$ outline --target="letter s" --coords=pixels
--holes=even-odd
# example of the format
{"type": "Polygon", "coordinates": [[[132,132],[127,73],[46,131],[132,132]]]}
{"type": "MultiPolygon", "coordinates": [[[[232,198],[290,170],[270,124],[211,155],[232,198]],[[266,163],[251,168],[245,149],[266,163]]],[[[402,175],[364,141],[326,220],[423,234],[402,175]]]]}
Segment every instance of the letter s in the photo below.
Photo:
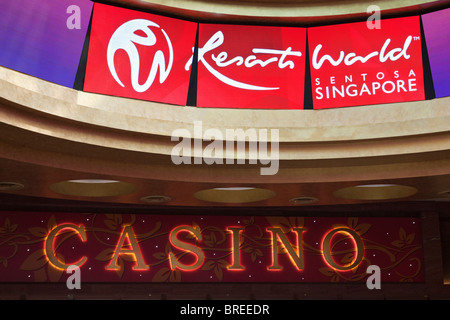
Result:
{"type": "Polygon", "coordinates": [[[322,87],[319,87],[315,89],[316,94],[316,98],[317,100],[321,100],[323,98],[322,87]]]}
{"type": "Polygon", "coordinates": [[[186,231],[190,233],[194,236],[200,241],[202,240],[202,236],[200,230],[189,226],[178,226],[172,230],[169,236],[170,243],[175,247],[192,253],[197,256],[196,262],[190,265],[186,265],[179,262],[173,253],[169,251],[169,260],[172,271],[176,268],[187,271],[191,271],[196,269],[200,267],[204,263],[205,256],[202,250],[194,245],[187,243],[182,241],[177,238],[177,234],[182,231],[186,231]]]}

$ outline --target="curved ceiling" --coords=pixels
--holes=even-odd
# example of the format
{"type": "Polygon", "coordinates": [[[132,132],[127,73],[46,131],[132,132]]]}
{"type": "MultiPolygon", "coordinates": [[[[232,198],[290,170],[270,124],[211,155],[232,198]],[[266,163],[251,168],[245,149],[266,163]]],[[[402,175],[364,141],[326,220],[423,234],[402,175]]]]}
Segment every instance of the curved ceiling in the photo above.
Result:
{"type": "Polygon", "coordinates": [[[308,25],[321,24],[327,24],[345,21],[367,19],[368,15],[368,8],[375,5],[380,9],[384,17],[421,13],[431,10],[435,10],[448,6],[449,0],[385,0],[376,2],[359,0],[284,0],[280,1],[272,0],[234,0],[230,1],[220,0],[100,0],[99,2],[144,10],[148,10],[159,13],[189,19],[194,19],[200,22],[217,22],[258,23],[269,24],[273,23],[280,24],[304,24],[308,25]]]}
{"type": "Polygon", "coordinates": [[[361,189],[355,189],[353,198],[345,189],[362,185],[375,185],[377,193],[388,194],[377,201],[448,199],[443,192],[450,189],[450,133],[447,126],[450,121],[449,98],[394,104],[324,110],[295,110],[283,112],[264,110],[205,109],[174,106],[82,92],[56,85],[4,68],[0,68],[0,84],[4,90],[0,105],[1,122],[0,153],[1,182],[5,187],[2,193],[49,199],[64,199],[110,203],[188,206],[290,206],[311,204],[307,201],[291,201],[297,198],[315,198],[314,205],[327,205],[361,203],[375,200],[361,198],[361,189]],[[179,142],[171,139],[174,130],[182,128],[192,132],[193,120],[201,120],[204,128],[235,129],[251,126],[268,129],[279,128],[280,143],[278,147],[280,158],[275,175],[261,175],[261,169],[268,164],[238,164],[236,156],[230,164],[175,164],[170,153],[179,142]],[[232,193],[231,199],[242,199],[235,191],[219,193],[216,188],[231,188],[250,189],[253,201],[241,200],[217,201],[218,193],[225,199],[232,193]],[[99,184],[94,186],[67,183],[78,179],[104,179],[122,183],[117,185],[99,184]],[[392,184],[417,189],[414,193],[389,193],[392,184]],[[8,190],[7,185],[14,182],[25,186],[8,190]],[[127,186],[124,193],[101,193],[118,190],[123,185],[127,186]],[[171,200],[166,202],[142,200],[149,197],[171,200]],[[89,188],[96,191],[89,196],[84,192],[89,188]],[[199,194],[213,197],[210,201],[199,194]]]}

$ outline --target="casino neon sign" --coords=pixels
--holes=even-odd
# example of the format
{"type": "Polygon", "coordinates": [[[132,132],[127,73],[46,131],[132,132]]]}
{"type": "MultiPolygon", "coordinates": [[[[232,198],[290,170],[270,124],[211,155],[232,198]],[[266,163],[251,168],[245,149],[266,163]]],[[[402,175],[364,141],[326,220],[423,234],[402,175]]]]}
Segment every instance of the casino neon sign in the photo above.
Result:
{"type": "Polygon", "coordinates": [[[6,269],[0,273],[0,282],[63,282],[74,265],[82,273],[82,282],[127,282],[191,282],[195,283],[284,282],[310,283],[327,282],[363,282],[368,276],[366,271],[370,265],[380,266],[382,282],[424,282],[423,258],[420,217],[336,217],[268,216],[254,215],[250,216],[212,215],[74,213],[54,212],[2,212],[0,220],[0,232],[3,240],[0,244],[1,267],[6,269]]]}
{"type": "MultiPolygon", "coordinates": [[[[336,271],[349,271],[357,267],[364,258],[364,242],[357,232],[347,227],[336,227],[323,234],[321,246],[322,258],[327,265],[336,271]],[[332,250],[333,238],[338,234],[343,234],[349,237],[353,243],[355,250],[354,257],[351,262],[343,265],[334,260],[332,250]]],[[[268,271],[280,271],[284,268],[279,261],[280,250],[284,249],[295,268],[299,271],[304,270],[303,235],[305,228],[292,228],[291,232],[296,233],[296,243],[292,245],[281,228],[271,227],[266,229],[270,233],[272,241],[271,246],[272,264],[266,267],[268,271]]],[[[178,269],[184,271],[194,271],[202,267],[205,261],[205,254],[199,247],[179,239],[178,234],[187,233],[198,241],[202,241],[202,236],[200,229],[186,225],[180,225],[172,229],[168,235],[168,239],[172,247],[186,252],[195,256],[195,261],[190,264],[181,263],[172,251],[167,252],[171,270],[178,269]]],[[[125,225],[121,233],[109,264],[104,269],[108,271],[119,269],[117,261],[120,255],[131,255],[135,263],[132,269],[141,271],[151,269],[145,261],[144,256],[131,225],[125,225]]],[[[64,231],[74,231],[82,241],[88,241],[85,226],[71,223],[65,223],[58,225],[49,232],[44,243],[45,256],[54,268],[67,269],[71,264],[80,267],[87,262],[88,258],[84,256],[76,261],[66,262],[60,261],[55,253],[55,238],[64,231]]],[[[231,234],[231,256],[232,260],[227,268],[229,271],[246,270],[240,259],[240,235],[245,229],[241,227],[229,227],[225,230],[231,234]]]]}

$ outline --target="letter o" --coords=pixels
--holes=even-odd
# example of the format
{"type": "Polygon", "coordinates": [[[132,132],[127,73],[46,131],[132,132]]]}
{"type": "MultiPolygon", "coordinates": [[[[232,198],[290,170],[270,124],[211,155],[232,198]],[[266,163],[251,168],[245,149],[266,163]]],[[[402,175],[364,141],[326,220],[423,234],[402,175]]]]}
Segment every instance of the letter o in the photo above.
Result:
{"type": "Polygon", "coordinates": [[[392,93],[396,88],[396,86],[394,82],[390,81],[387,81],[383,83],[382,88],[383,92],[388,93],[392,93]],[[389,91],[386,90],[386,84],[390,84],[392,87],[393,88],[389,91]]]}
{"type": "Polygon", "coordinates": [[[328,232],[323,239],[322,244],[322,249],[323,257],[326,263],[332,268],[339,271],[348,271],[358,266],[362,260],[364,256],[364,245],[362,240],[358,233],[353,230],[349,228],[343,227],[333,229],[328,232]],[[357,252],[355,257],[352,262],[348,264],[343,266],[336,263],[333,258],[331,252],[331,241],[333,236],[338,233],[343,233],[347,234],[351,236],[354,242],[357,252]]]}
{"type": "Polygon", "coordinates": [[[384,79],[385,76],[383,72],[378,72],[376,75],[377,79],[380,80],[384,79]]]}

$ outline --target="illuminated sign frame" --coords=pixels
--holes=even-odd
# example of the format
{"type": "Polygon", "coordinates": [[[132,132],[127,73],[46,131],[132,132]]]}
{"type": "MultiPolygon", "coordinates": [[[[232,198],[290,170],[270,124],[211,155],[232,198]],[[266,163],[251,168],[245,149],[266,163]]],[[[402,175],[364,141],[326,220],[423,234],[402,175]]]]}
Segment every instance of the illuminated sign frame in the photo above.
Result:
{"type": "Polygon", "coordinates": [[[210,24],[198,23],[197,47],[194,47],[197,24],[104,5],[96,4],[94,15],[85,86],[86,91],[182,105],[190,103],[198,107],[226,108],[287,109],[300,109],[312,107],[305,105],[306,82],[311,83],[313,109],[345,107],[424,100],[425,92],[422,55],[422,39],[420,29],[420,16],[381,20],[379,29],[368,29],[366,22],[360,22],[309,28],[210,24]],[[190,26],[176,29],[189,29],[189,37],[180,42],[179,47],[171,46],[170,38],[161,26],[164,35],[156,36],[154,20],[162,19],[167,26],[171,24],[190,26]],[[179,87],[170,85],[168,78],[183,82],[182,91],[178,91],[175,100],[159,93],[163,89],[179,87]],[[125,51],[128,56],[119,59],[130,60],[131,67],[126,66],[121,76],[117,75],[115,57],[125,51]],[[110,24],[115,27],[105,30],[104,16],[111,18],[110,24]],[[153,48],[167,41],[169,50],[153,48]],[[306,61],[306,32],[308,36],[309,61],[306,61]],[[306,80],[306,63],[310,64],[311,76],[306,80]],[[154,59],[141,62],[139,57],[147,57],[154,54],[154,59]],[[131,83],[123,84],[121,79],[131,77],[131,83]],[[156,42],[150,45],[146,43],[149,38],[155,38],[156,42]],[[177,59],[170,58],[180,51],[184,52],[177,59]],[[147,33],[146,38],[141,35],[137,36],[136,32],[147,33]],[[134,55],[139,58],[137,63],[132,63],[134,55]],[[159,51],[151,54],[137,53],[159,51]],[[118,15],[119,10],[125,15],[118,15]]]}
{"type": "Polygon", "coordinates": [[[84,87],[84,91],[178,105],[186,105],[189,87],[190,73],[184,69],[184,65],[192,55],[197,29],[197,23],[101,4],[95,3],[94,7],[84,87]]]}
{"type": "Polygon", "coordinates": [[[380,23],[381,28],[369,29],[366,22],[360,22],[336,25],[308,28],[311,79],[314,109],[320,109],[413,101],[425,99],[422,53],[422,44],[419,15],[405,18],[383,19],[380,23]]]}
{"type": "Polygon", "coordinates": [[[390,282],[407,281],[420,282],[424,281],[423,256],[420,232],[420,218],[408,218],[282,217],[183,216],[118,214],[18,213],[10,214],[6,212],[1,215],[6,220],[0,221],[4,235],[16,240],[0,247],[3,256],[8,257],[7,250],[14,247],[15,251],[4,261],[6,272],[0,272],[0,282],[63,281],[67,276],[64,271],[74,265],[79,267],[84,282],[305,282],[343,282],[364,281],[367,276],[366,271],[369,265],[378,265],[382,271],[382,281],[390,282]]]}
{"type": "Polygon", "coordinates": [[[303,109],[304,100],[306,52],[306,28],[258,26],[211,24],[199,24],[198,49],[197,107],[240,108],[277,109],[303,109]]]}

